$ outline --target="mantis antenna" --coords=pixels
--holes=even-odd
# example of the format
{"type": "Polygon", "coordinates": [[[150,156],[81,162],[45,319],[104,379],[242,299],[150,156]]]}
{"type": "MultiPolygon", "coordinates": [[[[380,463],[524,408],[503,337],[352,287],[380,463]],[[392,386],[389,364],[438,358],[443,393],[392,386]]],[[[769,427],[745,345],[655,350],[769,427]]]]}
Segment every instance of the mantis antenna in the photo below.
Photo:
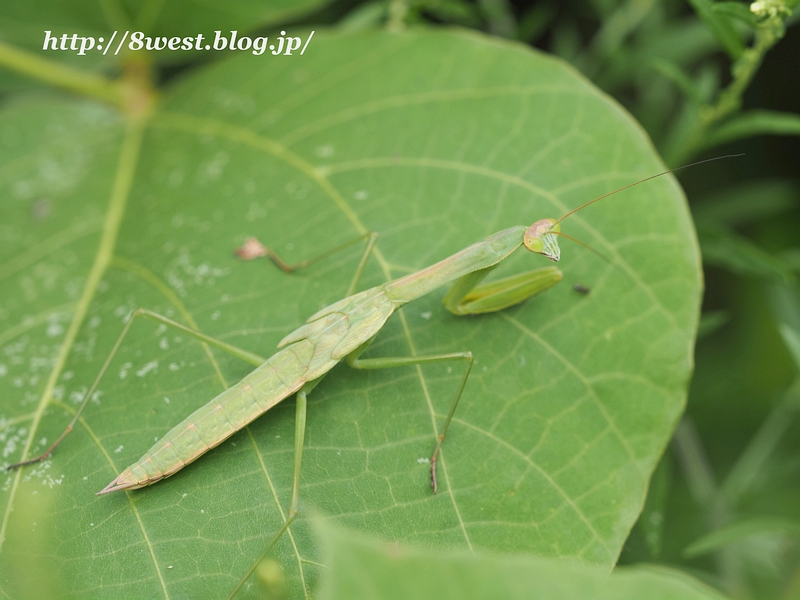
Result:
{"type": "Polygon", "coordinates": [[[743,156],[743,153],[720,156],[702,160],[670,169],[666,171],[650,176],[607,193],[591,200],[571,210],[555,221],[554,225],[558,224],[573,214],[594,203],[600,200],[629,188],[673,172],[683,169],[718,160],[743,156]]]}
{"type": "Polygon", "coordinates": [[[571,210],[557,220],[550,218],[542,219],[529,226],[524,235],[524,244],[527,249],[536,253],[542,254],[554,262],[558,262],[560,258],[560,250],[555,236],[562,236],[575,242],[596,254],[610,263],[609,259],[588,245],[560,231],[560,223],[571,215],[600,200],[627,189],[678,170],[717,160],[742,156],[742,153],[720,156],[699,161],[678,167],[650,176],[597,197],[571,210]]]}

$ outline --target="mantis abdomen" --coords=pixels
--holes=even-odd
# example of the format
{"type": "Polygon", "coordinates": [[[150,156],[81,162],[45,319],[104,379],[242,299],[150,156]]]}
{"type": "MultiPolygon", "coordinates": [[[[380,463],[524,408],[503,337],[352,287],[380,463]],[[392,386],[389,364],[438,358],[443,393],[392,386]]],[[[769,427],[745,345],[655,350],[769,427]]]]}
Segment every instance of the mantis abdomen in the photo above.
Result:
{"type": "Polygon", "coordinates": [[[123,489],[137,489],[154,483],[175,473],[241,429],[281,401],[300,390],[305,383],[320,378],[346,355],[377,333],[394,309],[394,305],[386,296],[381,285],[347,298],[341,310],[323,310],[312,317],[309,323],[294,331],[281,341],[282,348],[238,383],[226,390],[194,412],[160,439],[136,462],[128,467],[100,493],[107,493],[123,489]]]}
{"type": "Polygon", "coordinates": [[[298,391],[307,380],[308,365],[314,353],[314,346],[307,340],[302,340],[278,352],[238,383],[223,392],[193,413],[161,438],[136,462],[123,471],[102,493],[106,493],[120,489],[135,489],[149,485],[170,476],[228,438],[285,398],[298,391]]]}

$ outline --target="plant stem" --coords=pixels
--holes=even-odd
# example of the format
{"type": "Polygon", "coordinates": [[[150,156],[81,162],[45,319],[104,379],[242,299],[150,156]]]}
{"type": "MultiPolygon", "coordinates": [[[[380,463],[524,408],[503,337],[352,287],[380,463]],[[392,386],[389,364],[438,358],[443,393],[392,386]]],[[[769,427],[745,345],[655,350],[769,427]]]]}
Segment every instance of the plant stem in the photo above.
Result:
{"type": "Polygon", "coordinates": [[[761,15],[755,7],[757,3],[751,4],[751,10],[762,19],[756,26],[752,45],[744,51],[731,67],[732,81],[718,96],[715,104],[700,107],[698,111],[698,125],[693,134],[682,147],[675,151],[667,162],[671,164],[683,164],[702,149],[709,132],[715,124],[741,109],[743,95],[759,68],[766,54],[785,35],[785,22],[791,15],[792,10],[782,3],[774,1],[775,7],[761,15]]]}
{"type": "Polygon", "coordinates": [[[49,60],[40,57],[33,53],[12,46],[0,41],[0,65],[32,78],[67,90],[83,96],[87,96],[120,107],[124,109],[125,101],[119,84],[105,77],[83,71],[49,60]]]}
{"type": "Polygon", "coordinates": [[[407,0],[390,0],[388,9],[389,17],[386,25],[387,31],[398,32],[402,31],[406,28],[405,21],[409,8],[407,0]]]}

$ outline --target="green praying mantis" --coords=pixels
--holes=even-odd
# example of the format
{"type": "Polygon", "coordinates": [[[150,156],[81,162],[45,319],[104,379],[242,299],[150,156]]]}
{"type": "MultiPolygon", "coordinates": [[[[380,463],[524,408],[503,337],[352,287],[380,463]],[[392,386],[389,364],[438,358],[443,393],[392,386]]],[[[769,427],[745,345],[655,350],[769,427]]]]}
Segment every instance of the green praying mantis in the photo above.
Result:
{"type": "MultiPolygon", "coordinates": [[[[728,156],[700,161],[659,173],[590,200],[556,219],[544,218],[528,226],[515,226],[498,232],[422,270],[360,292],[354,293],[377,239],[377,233],[369,233],[297,265],[288,265],[271,249],[263,246],[251,237],[237,253],[244,261],[266,256],[287,273],[304,268],[360,241],[367,243],[345,298],[320,310],[278,344],[278,351],[267,359],[197,331],[141,307],[128,320],[93,383],[66,429],[41,456],[9,466],[9,470],[46,459],[76,424],[137,317],[142,317],[178,330],[256,366],[254,371],[187,417],[153,445],[138,461],[128,467],[104,488],[97,495],[145,487],[169,477],[291,395],[297,396],[294,453],[294,471],[290,506],[283,524],[262,554],[263,558],[299,514],[299,484],[306,420],[307,396],[333,367],[343,359],[353,369],[379,369],[444,362],[463,363],[464,371],[430,459],[430,477],[433,493],[438,492],[437,459],[471,371],[473,356],[470,351],[424,356],[376,358],[360,358],[393,313],[402,306],[445,285],[453,284],[443,299],[446,309],[458,316],[497,312],[522,302],[556,285],[562,278],[562,272],[554,266],[539,268],[487,283],[482,282],[491,271],[521,247],[556,262],[560,260],[559,236],[584,244],[561,232],[561,223],[571,215],[604,198],[668,173],[728,156]]],[[[236,593],[259,564],[257,559],[230,596],[236,593]]]]}

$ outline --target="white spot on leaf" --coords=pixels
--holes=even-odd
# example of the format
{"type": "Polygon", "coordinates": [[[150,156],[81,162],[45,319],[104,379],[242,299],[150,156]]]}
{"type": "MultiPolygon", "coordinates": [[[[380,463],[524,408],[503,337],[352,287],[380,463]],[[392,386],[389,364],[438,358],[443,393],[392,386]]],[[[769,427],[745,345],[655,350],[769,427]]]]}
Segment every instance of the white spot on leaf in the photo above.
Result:
{"type": "Polygon", "coordinates": [[[119,372],[119,378],[124,380],[127,377],[128,371],[132,366],[132,363],[128,362],[124,363],[119,372]]]}
{"type": "Polygon", "coordinates": [[[139,377],[144,377],[148,372],[158,369],[158,361],[151,361],[135,373],[139,377]]]}

